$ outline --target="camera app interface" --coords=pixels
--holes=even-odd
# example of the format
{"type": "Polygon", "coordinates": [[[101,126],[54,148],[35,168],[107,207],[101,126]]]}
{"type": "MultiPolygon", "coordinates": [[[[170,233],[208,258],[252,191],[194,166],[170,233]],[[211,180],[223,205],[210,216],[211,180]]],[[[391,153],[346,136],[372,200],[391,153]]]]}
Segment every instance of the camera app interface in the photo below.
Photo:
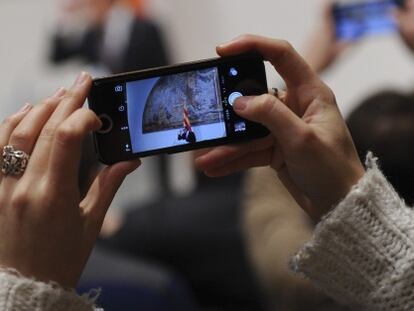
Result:
{"type": "Polygon", "coordinates": [[[227,137],[224,109],[220,89],[219,76],[217,67],[200,70],[181,73],[126,83],[126,92],[128,111],[127,115],[129,125],[132,150],[135,153],[143,152],[181,145],[227,137]]]}
{"type": "Polygon", "coordinates": [[[100,154],[110,163],[113,159],[126,159],[135,154],[142,156],[164,152],[173,152],[207,146],[206,142],[232,142],[267,135],[267,130],[258,124],[242,119],[234,113],[232,106],[239,97],[267,93],[267,85],[263,61],[255,56],[241,60],[223,61],[223,63],[182,67],[154,76],[149,75],[140,77],[129,76],[125,78],[97,81],[92,89],[89,104],[103,122],[103,128],[96,133],[97,145],[100,154]]]}

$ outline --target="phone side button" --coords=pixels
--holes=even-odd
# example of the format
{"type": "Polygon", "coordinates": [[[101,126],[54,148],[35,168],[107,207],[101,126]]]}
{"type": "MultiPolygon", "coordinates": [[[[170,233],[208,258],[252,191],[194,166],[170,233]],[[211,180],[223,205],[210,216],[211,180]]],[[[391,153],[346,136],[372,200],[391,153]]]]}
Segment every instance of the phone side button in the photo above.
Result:
{"type": "Polygon", "coordinates": [[[113,122],[111,118],[107,115],[106,114],[102,114],[98,116],[102,123],[102,127],[97,131],[97,133],[102,134],[106,134],[110,132],[112,130],[113,126],[113,122]]]}

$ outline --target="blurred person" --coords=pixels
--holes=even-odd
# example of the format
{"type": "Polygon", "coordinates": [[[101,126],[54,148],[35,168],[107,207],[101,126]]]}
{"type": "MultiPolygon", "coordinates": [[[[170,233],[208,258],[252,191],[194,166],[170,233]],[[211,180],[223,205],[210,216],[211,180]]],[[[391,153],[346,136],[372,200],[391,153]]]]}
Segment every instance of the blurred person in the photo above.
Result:
{"type": "Polygon", "coordinates": [[[317,27],[313,30],[307,43],[304,55],[306,60],[317,73],[321,73],[331,67],[343,53],[355,43],[342,40],[337,38],[336,33],[336,27],[334,15],[333,13],[334,1],[330,0],[324,0],[321,11],[320,21],[317,27]]]}
{"type": "MultiPolygon", "coordinates": [[[[402,93],[397,91],[385,90],[371,96],[362,102],[351,113],[347,121],[361,160],[363,160],[368,151],[372,151],[381,160],[383,172],[390,182],[410,206],[413,202],[411,191],[412,172],[409,161],[411,153],[409,146],[411,145],[410,121],[412,117],[412,106],[414,99],[411,95],[402,93]]],[[[335,23],[332,11],[333,2],[327,1],[325,7],[322,22],[319,28],[310,39],[305,57],[308,62],[316,72],[322,73],[331,67],[346,48],[351,46],[351,43],[338,41],[335,36],[335,23]]],[[[403,7],[394,10],[393,14],[398,24],[401,41],[414,53],[414,0],[405,0],[403,7]]]]}
{"type": "MultiPolygon", "coordinates": [[[[339,309],[307,281],[289,273],[286,264],[291,256],[307,241],[311,238],[314,226],[309,218],[299,207],[280,182],[275,172],[268,168],[252,169],[247,178],[245,209],[244,214],[245,229],[248,239],[252,258],[269,298],[276,310],[302,310],[306,306],[306,310],[334,310],[339,309]]],[[[414,168],[412,162],[414,155],[414,97],[410,94],[405,94],[394,91],[383,91],[368,98],[355,108],[347,119],[347,124],[362,162],[367,154],[371,150],[380,160],[382,171],[391,184],[408,205],[412,206],[414,202],[414,168]]]]}
{"type": "Polygon", "coordinates": [[[263,290],[268,310],[288,311],[303,310],[318,311],[349,310],[340,306],[317,288],[308,280],[292,273],[288,268],[288,263],[291,257],[300,249],[303,244],[311,239],[315,225],[307,214],[303,211],[283,185],[275,171],[268,167],[250,169],[247,174],[243,197],[242,212],[243,231],[247,241],[248,256],[257,274],[259,282],[263,290]]]}
{"type": "Polygon", "coordinates": [[[379,159],[381,163],[381,169],[388,180],[398,193],[410,207],[414,204],[414,194],[413,190],[414,182],[414,168],[412,160],[414,156],[414,97],[394,91],[383,91],[368,98],[352,111],[347,119],[347,123],[356,146],[360,158],[363,160],[368,151],[372,151],[379,159]]]}
{"type": "Polygon", "coordinates": [[[171,192],[168,196],[162,196],[146,204],[131,203],[120,226],[109,236],[101,240],[99,245],[103,246],[107,249],[123,253],[133,258],[149,261],[177,273],[187,281],[200,308],[210,310],[262,310],[262,298],[256,277],[247,255],[244,237],[242,230],[240,209],[244,179],[244,174],[237,174],[214,180],[197,173],[196,186],[192,192],[185,196],[175,195],[171,192]]]}
{"type": "MultiPolygon", "coordinates": [[[[325,0],[322,9],[321,17],[319,25],[311,34],[303,54],[310,66],[318,73],[323,73],[334,65],[344,52],[357,45],[361,39],[354,41],[347,41],[336,37],[336,27],[335,18],[333,12],[334,0],[325,0]]],[[[400,37],[403,43],[409,48],[411,52],[414,52],[414,0],[404,0],[403,5],[399,8],[394,9],[393,13],[398,27],[400,37]]]]}
{"type": "Polygon", "coordinates": [[[131,2],[124,0],[61,0],[60,5],[60,15],[58,19],[57,31],[53,38],[50,59],[57,64],[73,58],[79,58],[87,63],[102,66],[112,73],[116,73],[137,70],[165,65],[169,63],[168,57],[161,33],[157,26],[147,19],[138,17],[131,8],[131,2]]]}

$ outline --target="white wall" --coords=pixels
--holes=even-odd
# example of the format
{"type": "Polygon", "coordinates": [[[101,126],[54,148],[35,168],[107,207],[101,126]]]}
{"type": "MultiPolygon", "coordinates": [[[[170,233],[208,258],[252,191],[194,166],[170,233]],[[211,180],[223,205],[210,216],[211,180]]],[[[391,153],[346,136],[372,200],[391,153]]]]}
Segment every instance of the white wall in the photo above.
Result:
{"type": "Polygon", "coordinates": [[[1,72],[0,79],[0,103],[1,107],[0,116],[2,118],[17,109],[16,104],[11,97],[14,90],[20,79],[25,79],[25,72],[29,75],[40,69],[39,58],[43,50],[43,39],[47,21],[50,11],[46,0],[39,0],[33,1],[25,0],[0,0],[0,68],[1,72]]]}
{"type": "MultiPolygon", "coordinates": [[[[175,60],[179,62],[215,56],[214,46],[243,33],[253,33],[288,39],[300,50],[318,19],[319,0],[258,0],[254,1],[240,0],[150,0],[149,11],[164,26],[175,60]]],[[[0,117],[3,118],[25,101],[31,99],[35,102],[61,85],[68,85],[80,67],[75,65],[58,72],[44,66],[47,38],[53,23],[54,6],[58,0],[0,0],[0,71],[0,117]]],[[[339,105],[345,113],[362,98],[376,90],[385,87],[409,88],[414,85],[414,56],[407,52],[396,36],[366,40],[349,52],[325,78],[337,95],[339,105]]],[[[144,182],[137,186],[139,172],[135,174],[121,191],[117,204],[133,199],[133,196],[144,196],[151,191],[144,182]]],[[[276,81],[275,74],[269,78],[272,84],[276,81]]],[[[150,172],[152,168],[149,163],[145,168],[150,172]]]]}
{"type": "MultiPolygon", "coordinates": [[[[319,0],[259,0],[255,1],[233,0],[149,0],[149,12],[165,27],[166,35],[176,61],[179,62],[215,56],[214,46],[243,33],[254,33],[287,39],[301,50],[311,30],[318,18],[319,0]]],[[[44,73],[43,61],[46,49],[47,35],[51,28],[56,0],[0,0],[0,34],[1,38],[0,59],[1,76],[0,81],[0,101],[2,106],[0,118],[14,110],[16,94],[26,100],[24,93],[30,93],[25,88],[33,88],[33,84],[41,83],[36,77],[38,72],[44,73]]],[[[400,42],[397,36],[385,37],[365,40],[347,54],[325,78],[328,83],[336,92],[340,106],[345,112],[360,99],[378,88],[387,87],[398,87],[407,88],[414,84],[414,58],[400,42]]],[[[54,83],[48,80],[48,84],[57,87],[66,82],[66,78],[62,82],[55,79],[54,83]]]]}
{"type": "MultiPolygon", "coordinates": [[[[152,0],[150,8],[154,15],[163,21],[169,34],[170,41],[178,61],[214,56],[214,46],[243,33],[252,33],[281,38],[289,40],[298,50],[302,50],[307,38],[319,19],[321,1],[315,0],[259,0],[255,1],[237,0],[211,0],[207,1],[199,0],[152,0]]],[[[349,51],[324,78],[337,94],[338,103],[345,114],[364,97],[381,88],[388,87],[405,88],[414,87],[414,55],[409,54],[396,35],[365,40],[349,51]]],[[[269,77],[270,81],[275,81],[275,77],[269,77]]]]}

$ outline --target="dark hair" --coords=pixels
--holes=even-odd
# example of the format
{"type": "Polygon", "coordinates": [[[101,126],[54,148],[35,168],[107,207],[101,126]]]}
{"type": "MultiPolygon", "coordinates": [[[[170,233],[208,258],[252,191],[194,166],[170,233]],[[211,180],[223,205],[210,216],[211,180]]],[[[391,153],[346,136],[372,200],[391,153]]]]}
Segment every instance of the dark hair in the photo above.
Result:
{"type": "Polygon", "coordinates": [[[414,96],[400,93],[393,91],[384,91],[368,98],[350,114],[347,122],[361,160],[364,161],[367,152],[372,151],[375,156],[379,158],[379,162],[382,170],[390,182],[401,196],[405,199],[406,203],[412,205],[414,202],[414,96]]]}

